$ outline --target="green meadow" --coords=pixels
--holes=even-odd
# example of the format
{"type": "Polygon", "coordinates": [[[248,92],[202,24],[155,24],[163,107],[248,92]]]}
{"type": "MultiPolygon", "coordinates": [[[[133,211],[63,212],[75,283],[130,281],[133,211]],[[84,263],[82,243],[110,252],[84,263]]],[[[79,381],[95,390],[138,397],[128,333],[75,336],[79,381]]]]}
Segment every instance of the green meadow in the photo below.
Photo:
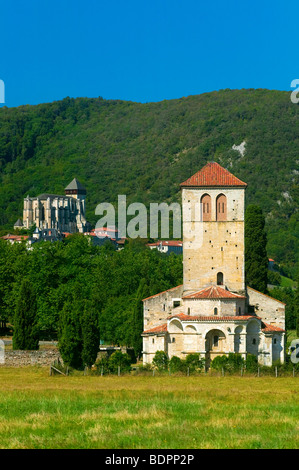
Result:
{"type": "Polygon", "coordinates": [[[153,449],[178,449],[299,448],[299,382],[297,377],[263,377],[203,376],[197,377],[107,376],[49,376],[49,368],[33,367],[16,369],[2,367],[0,371],[0,448],[52,448],[153,449]]]}

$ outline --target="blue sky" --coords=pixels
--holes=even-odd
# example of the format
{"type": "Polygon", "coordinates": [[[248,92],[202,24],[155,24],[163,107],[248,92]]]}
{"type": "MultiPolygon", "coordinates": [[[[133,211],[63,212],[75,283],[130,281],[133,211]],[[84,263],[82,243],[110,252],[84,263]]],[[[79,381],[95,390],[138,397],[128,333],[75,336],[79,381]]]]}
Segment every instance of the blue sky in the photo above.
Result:
{"type": "Polygon", "coordinates": [[[299,78],[298,61],[298,21],[297,6],[296,2],[243,0],[231,1],[171,0],[105,0],[10,0],[0,2],[0,78],[5,84],[5,105],[10,107],[25,104],[35,104],[62,99],[67,96],[101,97],[108,99],[120,99],[142,102],[161,101],[226,88],[265,88],[291,91],[290,84],[293,79],[299,78]]]}

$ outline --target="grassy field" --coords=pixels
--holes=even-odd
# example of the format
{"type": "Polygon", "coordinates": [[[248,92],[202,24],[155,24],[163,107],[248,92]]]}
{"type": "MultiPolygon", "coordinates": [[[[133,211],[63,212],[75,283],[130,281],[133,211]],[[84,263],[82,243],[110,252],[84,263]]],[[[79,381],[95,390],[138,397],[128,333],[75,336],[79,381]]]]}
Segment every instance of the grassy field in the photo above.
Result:
{"type": "Polygon", "coordinates": [[[299,378],[251,377],[142,377],[50,376],[47,368],[30,367],[21,369],[0,368],[0,448],[94,448],[117,449],[143,448],[148,449],[236,448],[299,448],[299,378]]]}

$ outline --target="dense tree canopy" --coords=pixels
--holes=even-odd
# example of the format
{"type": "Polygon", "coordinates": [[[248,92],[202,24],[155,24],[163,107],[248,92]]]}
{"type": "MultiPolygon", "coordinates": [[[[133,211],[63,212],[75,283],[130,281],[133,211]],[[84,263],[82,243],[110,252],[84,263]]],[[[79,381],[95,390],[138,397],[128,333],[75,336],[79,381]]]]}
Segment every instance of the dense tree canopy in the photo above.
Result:
{"type": "Polygon", "coordinates": [[[142,299],[182,283],[182,257],[175,255],[164,255],[156,251],[152,251],[137,240],[132,240],[125,249],[117,252],[106,246],[100,248],[92,245],[87,237],[78,234],[69,237],[62,242],[37,242],[30,251],[23,245],[11,245],[0,239],[0,285],[2,289],[0,319],[14,323],[15,313],[23,283],[30,279],[36,296],[36,317],[40,338],[52,337],[58,332],[62,354],[69,365],[91,365],[96,343],[100,339],[110,344],[130,346],[134,348],[136,355],[140,354],[142,345],[140,336],[143,328],[143,314],[142,299]]]}
{"type": "Polygon", "coordinates": [[[157,103],[137,103],[102,99],[70,98],[47,104],[0,109],[0,228],[11,230],[16,219],[22,216],[23,198],[28,194],[32,196],[47,192],[61,194],[68,183],[76,176],[87,188],[87,217],[92,224],[96,223],[95,206],[102,202],[117,203],[117,194],[126,194],[128,202],[180,202],[179,184],[197,171],[209,161],[216,161],[247,183],[246,204],[259,204],[266,217],[266,229],[268,237],[268,255],[284,268],[286,275],[295,279],[296,263],[298,259],[298,196],[299,106],[292,103],[288,92],[250,89],[246,90],[226,90],[157,103]],[[245,141],[245,155],[231,148],[245,141]]]}

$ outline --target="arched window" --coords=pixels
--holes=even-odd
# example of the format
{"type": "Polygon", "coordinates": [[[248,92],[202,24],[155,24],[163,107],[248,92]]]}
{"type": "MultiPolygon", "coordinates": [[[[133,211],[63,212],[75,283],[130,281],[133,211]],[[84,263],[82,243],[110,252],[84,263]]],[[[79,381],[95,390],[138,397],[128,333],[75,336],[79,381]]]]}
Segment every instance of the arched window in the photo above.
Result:
{"type": "Polygon", "coordinates": [[[218,310],[215,306],[214,311],[214,315],[218,315],[218,310]]]}
{"type": "Polygon", "coordinates": [[[216,220],[219,221],[226,221],[227,217],[227,203],[226,196],[222,194],[221,194],[217,196],[216,201],[216,220]]]}
{"type": "Polygon", "coordinates": [[[223,285],[223,274],[222,272],[218,272],[217,275],[217,285],[223,285]]]}
{"type": "Polygon", "coordinates": [[[211,199],[210,195],[206,194],[204,194],[201,199],[202,218],[202,221],[210,221],[211,219],[211,199]]]}

